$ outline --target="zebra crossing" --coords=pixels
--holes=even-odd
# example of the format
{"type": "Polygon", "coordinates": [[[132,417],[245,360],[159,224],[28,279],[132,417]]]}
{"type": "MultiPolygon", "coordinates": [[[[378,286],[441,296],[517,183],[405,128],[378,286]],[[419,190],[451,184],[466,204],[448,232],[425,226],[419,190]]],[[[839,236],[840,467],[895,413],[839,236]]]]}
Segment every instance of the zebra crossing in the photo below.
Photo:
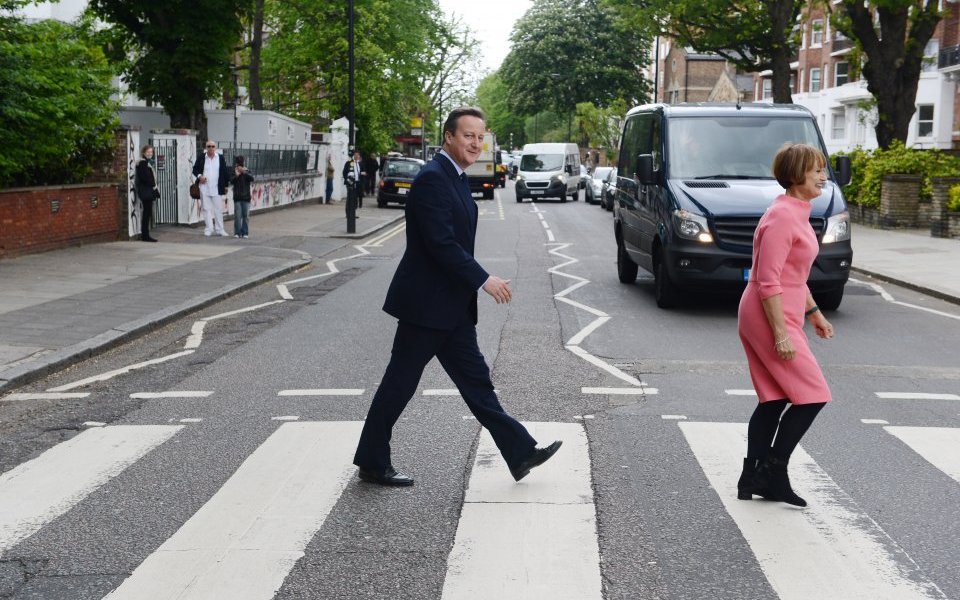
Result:
{"type": "MultiPolygon", "coordinates": [[[[272,600],[350,485],[355,485],[352,455],[362,421],[281,421],[207,501],[104,598],[111,600],[196,599],[272,600]]],[[[440,600],[539,598],[590,600],[604,598],[602,517],[596,509],[590,445],[584,421],[569,423],[549,422],[525,423],[537,439],[563,439],[562,452],[518,485],[508,475],[492,439],[481,429],[447,562],[440,600]]],[[[812,503],[803,511],[777,503],[736,501],[733,491],[746,434],[746,424],[674,419],[670,426],[677,428],[724,512],[739,530],[773,591],[782,599],[820,598],[923,599],[948,597],[903,548],[801,447],[790,464],[794,487],[812,503]]],[[[86,497],[150,453],[175,440],[185,426],[173,425],[111,425],[89,429],[0,475],[0,557],[81,503],[86,497]]],[[[960,485],[960,428],[882,425],[886,442],[904,446],[960,485]]]]}

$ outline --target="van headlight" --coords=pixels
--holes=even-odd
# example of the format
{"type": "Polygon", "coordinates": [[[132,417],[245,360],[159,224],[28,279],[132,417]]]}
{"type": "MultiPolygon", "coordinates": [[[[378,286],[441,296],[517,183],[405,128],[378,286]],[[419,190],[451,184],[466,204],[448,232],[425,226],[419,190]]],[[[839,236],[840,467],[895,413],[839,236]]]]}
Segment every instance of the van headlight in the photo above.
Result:
{"type": "Polygon", "coordinates": [[[706,218],[702,216],[683,209],[678,209],[673,212],[673,216],[677,232],[683,238],[694,240],[704,243],[709,243],[713,242],[713,236],[709,232],[709,227],[706,218]]]}
{"type": "Polygon", "coordinates": [[[521,175],[517,175],[515,178],[516,182],[519,183],[523,182],[524,181],[524,177],[521,175]]]}
{"type": "Polygon", "coordinates": [[[851,231],[848,211],[844,211],[832,216],[827,219],[826,229],[821,242],[825,244],[849,240],[851,235],[851,231]]]}

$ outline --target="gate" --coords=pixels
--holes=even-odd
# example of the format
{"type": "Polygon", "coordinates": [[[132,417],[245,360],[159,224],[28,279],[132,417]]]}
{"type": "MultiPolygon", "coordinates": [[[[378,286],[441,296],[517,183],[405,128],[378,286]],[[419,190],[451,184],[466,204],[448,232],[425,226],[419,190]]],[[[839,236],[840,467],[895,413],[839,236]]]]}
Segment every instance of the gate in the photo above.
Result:
{"type": "Polygon", "coordinates": [[[177,153],[177,140],[165,140],[154,146],[156,161],[157,181],[161,199],[155,205],[153,217],[156,224],[178,224],[177,153]]]}

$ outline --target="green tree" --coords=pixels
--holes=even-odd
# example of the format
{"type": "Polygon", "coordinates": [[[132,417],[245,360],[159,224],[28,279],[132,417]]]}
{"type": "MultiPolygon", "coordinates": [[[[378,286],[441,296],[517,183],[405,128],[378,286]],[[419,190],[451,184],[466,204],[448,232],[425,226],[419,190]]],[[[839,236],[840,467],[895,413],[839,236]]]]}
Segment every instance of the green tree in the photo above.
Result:
{"type": "MultiPolygon", "coordinates": [[[[0,21],[0,145],[0,186],[64,184],[82,181],[91,171],[93,165],[110,149],[117,120],[115,103],[111,101],[113,73],[100,47],[92,41],[89,30],[84,25],[76,26],[49,20],[27,25],[9,16],[0,21]]],[[[0,8],[10,8],[13,3],[4,3],[0,8]]]]}
{"type": "Polygon", "coordinates": [[[437,139],[439,144],[442,123],[450,109],[458,105],[469,104],[474,102],[473,92],[478,86],[477,75],[481,70],[478,58],[477,42],[471,29],[460,18],[449,18],[440,16],[437,20],[425,54],[426,70],[421,83],[421,87],[426,95],[432,114],[427,122],[432,136],[428,139],[437,139]]]}
{"type": "Polygon", "coordinates": [[[498,72],[494,72],[483,79],[477,87],[476,92],[476,103],[485,113],[487,117],[487,126],[497,135],[498,143],[505,148],[510,142],[511,137],[515,146],[521,146],[526,143],[525,120],[523,116],[516,113],[510,108],[509,97],[509,91],[498,72]]]}
{"type": "Polygon", "coordinates": [[[512,47],[499,72],[510,93],[511,108],[523,115],[532,115],[544,110],[551,110],[567,115],[568,134],[577,103],[589,101],[604,108],[620,98],[633,105],[647,100],[649,86],[642,73],[642,68],[647,62],[650,43],[649,28],[629,27],[611,7],[592,0],[538,0],[515,25],[511,37],[512,47]]]}
{"type": "MultiPolygon", "coordinates": [[[[357,146],[366,151],[383,151],[393,147],[393,136],[409,129],[409,117],[428,111],[429,103],[422,84],[431,73],[427,56],[442,14],[433,0],[356,0],[355,9],[357,146]]],[[[265,106],[320,126],[348,112],[348,59],[346,3],[327,0],[267,0],[265,8],[265,29],[271,33],[263,48],[261,81],[265,106]]]]}
{"type": "Polygon", "coordinates": [[[89,8],[95,16],[114,26],[105,35],[110,56],[123,66],[124,76],[132,91],[145,100],[162,105],[169,116],[173,127],[198,129],[206,137],[206,121],[203,105],[204,101],[218,96],[229,82],[233,53],[240,42],[243,16],[249,8],[247,0],[204,0],[201,6],[191,0],[90,0],[89,8]]]}
{"type": "Polygon", "coordinates": [[[620,131],[624,117],[627,111],[626,103],[620,100],[613,103],[610,107],[600,108],[590,103],[579,103],[576,108],[579,125],[584,137],[584,146],[603,148],[609,160],[615,156],[619,148],[620,131]]]}
{"type": "Polygon", "coordinates": [[[895,140],[906,142],[912,117],[916,109],[915,104],[919,79],[922,72],[925,48],[942,17],[937,0],[878,0],[868,5],[861,0],[842,0],[837,8],[827,2],[828,8],[832,9],[834,26],[855,42],[866,60],[862,67],[862,73],[867,82],[867,88],[876,100],[878,119],[875,129],[878,145],[888,149],[895,140]]]}
{"type": "Polygon", "coordinates": [[[629,22],[638,28],[662,23],[666,32],[673,37],[678,45],[694,48],[697,52],[714,52],[746,72],[771,70],[773,99],[777,103],[792,103],[792,91],[790,87],[791,63],[799,45],[799,29],[795,27],[797,18],[806,4],[805,0],[762,0],[751,2],[740,0],[649,0],[641,4],[630,0],[604,0],[621,11],[629,22]]]}

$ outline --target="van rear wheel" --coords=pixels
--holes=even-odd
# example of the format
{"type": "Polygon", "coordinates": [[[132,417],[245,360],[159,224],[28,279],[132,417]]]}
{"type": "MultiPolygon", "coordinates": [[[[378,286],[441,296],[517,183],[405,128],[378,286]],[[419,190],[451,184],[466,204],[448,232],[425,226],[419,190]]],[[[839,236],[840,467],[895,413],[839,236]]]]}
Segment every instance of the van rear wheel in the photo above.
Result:
{"type": "Polygon", "coordinates": [[[617,263],[618,278],[621,283],[628,284],[634,283],[637,277],[638,271],[638,265],[634,263],[625,250],[622,240],[618,240],[617,263]]]}
{"type": "Polygon", "coordinates": [[[665,309],[672,308],[678,305],[680,298],[679,290],[671,280],[663,260],[657,260],[655,265],[654,282],[654,290],[655,300],[659,308],[665,309]]]}

